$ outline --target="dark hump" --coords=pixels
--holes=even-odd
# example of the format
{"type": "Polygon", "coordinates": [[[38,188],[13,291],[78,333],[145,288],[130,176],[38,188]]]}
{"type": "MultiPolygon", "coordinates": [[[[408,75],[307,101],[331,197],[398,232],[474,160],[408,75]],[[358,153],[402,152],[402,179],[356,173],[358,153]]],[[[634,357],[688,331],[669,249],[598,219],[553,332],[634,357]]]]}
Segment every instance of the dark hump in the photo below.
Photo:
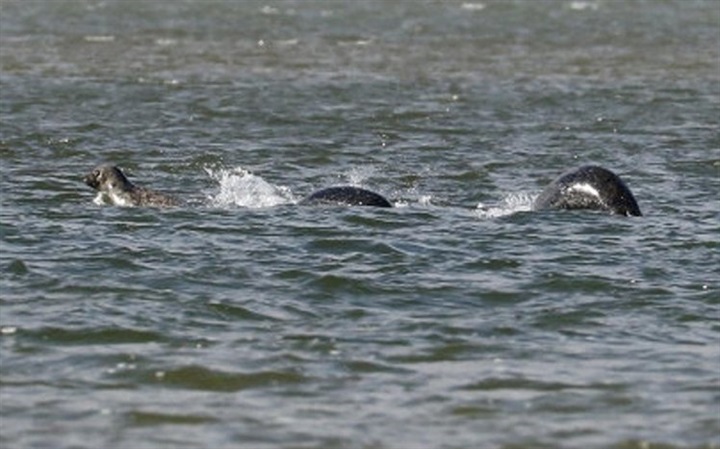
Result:
{"type": "Polygon", "coordinates": [[[641,216],[642,214],[632,192],[618,176],[610,170],[597,166],[583,166],[563,174],[547,186],[534,202],[534,209],[538,210],[551,209],[586,209],[601,210],[620,215],[633,216],[641,216]]]}
{"type": "Polygon", "coordinates": [[[392,207],[392,204],[380,194],[362,188],[351,186],[338,186],[322,189],[315,192],[302,200],[300,204],[307,205],[337,205],[360,206],[392,207]]]}

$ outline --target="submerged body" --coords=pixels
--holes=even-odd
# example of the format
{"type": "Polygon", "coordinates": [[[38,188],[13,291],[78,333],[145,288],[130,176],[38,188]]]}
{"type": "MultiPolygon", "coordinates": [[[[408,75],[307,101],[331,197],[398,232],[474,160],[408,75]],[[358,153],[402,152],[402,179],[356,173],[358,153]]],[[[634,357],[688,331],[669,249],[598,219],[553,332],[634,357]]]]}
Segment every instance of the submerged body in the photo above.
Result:
{"type": "Polygon", "coordinates": [[[361,188],[353,186],[337,186],[318,190],[301,201],[300,204],[305,205],[336,205],[359,206],[392,207],[392,204],[380,194],[361,188]]]}
{"type": "Polygon", "coordinates": [[[583,166],[563,174],[547,186],[534,202],[533,209],[537,210],[554,209],[585,209],[600,210],[619,215],[632,216],[643,216],[631,191],[616,174],[602,167],[596,166],[583,166]]]}
{"type": "Polygon", "coordinates": [[[86,184],[99,192],[96,202],[106,203],[121,206],[135,206],[168,207],[177,206],[179,203],[175,198],[141,187],[136,186],[128,180],[124,174],[118,167],[111,165],[100,165],[84,177],[84,182],[86,184]]]}

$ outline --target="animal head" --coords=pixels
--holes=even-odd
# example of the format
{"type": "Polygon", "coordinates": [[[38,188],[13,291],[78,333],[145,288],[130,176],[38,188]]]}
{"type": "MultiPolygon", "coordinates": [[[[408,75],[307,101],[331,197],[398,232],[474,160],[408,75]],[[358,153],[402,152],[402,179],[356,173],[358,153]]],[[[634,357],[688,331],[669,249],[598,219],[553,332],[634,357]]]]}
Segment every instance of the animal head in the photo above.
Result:
{"type": "Polygon", "coordinates": [[[132,188],[133,186],[123,173],[117,166],[109,165],[100,165],[84,177],[84,182],[89,186],[98,191],[110,191],[119,189],[124,190],[132,188]]]}

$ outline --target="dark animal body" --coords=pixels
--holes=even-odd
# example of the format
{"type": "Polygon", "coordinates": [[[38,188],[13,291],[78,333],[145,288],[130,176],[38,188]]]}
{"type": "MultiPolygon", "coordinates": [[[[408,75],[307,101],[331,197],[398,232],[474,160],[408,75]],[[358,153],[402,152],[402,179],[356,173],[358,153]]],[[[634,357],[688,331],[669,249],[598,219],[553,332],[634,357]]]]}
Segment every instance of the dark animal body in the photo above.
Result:
{"type": "Polygon", "coordinates": [[[84,182],[89,186],[98,191],[101,195],[101,201],[120,206],[139,206],[162,207],[170,207],[179,205],[179,201],[173,197],[163,194],[141,187],[139,187],[130,182],[124,174],[118,167],[111,165],[102,165],[97,167],[90,173],[84,177],[84,182]]]}
{"type": "MultiPolygon", "coordinates": [[[[602,167],[588,165],[566,172],[549,184],[533,203],[533,210],[564,209],[586,209],[606,211],[613,214],[629,216],[642,216],[641,211],[631,191],[616,174],[602,167]]],[[[84,177],[84,183],[101,193],[96,200],[120,206],[135,206],[168,207],[181,204],[176,198],[134,185],[117,166],[109,165],[101,165],[84,177]]],[[[318,190],[302,200],[299,204],[304,205],[393,207],[392,203],[380,194],[363,188],[352,186],[335,186],[318,190]]]]}
{"type": "Polygon", "coordinates": [[[302,205],[330,205],[361,206],[392,207],[392,204],[380,194],[362,188],[351,186],[336,186],[319,190],[308,196],[299,203],[302,205]]]}
{"type": "Polygon", "coordinates": [[[596,166],[582,166],[561,175],[547,186],[535,201],[533,206],[534,210],[557,209],[588,209],[605,211],[613,214],[629,216],[642,216],[641,211],[631,191],[616,174],[602,167],[596,166]]]}

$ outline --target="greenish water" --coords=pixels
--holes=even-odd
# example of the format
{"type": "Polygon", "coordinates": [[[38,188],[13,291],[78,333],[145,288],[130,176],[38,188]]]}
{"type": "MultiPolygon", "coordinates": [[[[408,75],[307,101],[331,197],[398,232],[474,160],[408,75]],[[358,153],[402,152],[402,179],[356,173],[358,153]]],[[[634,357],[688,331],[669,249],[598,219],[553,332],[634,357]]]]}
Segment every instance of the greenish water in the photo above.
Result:
{"type": "Polygon", "coordinates": [[[0,17],[0,448],[720,448],[720,255],[720,1],[245,1],[1,1],[0,17]],[[530,204],[545,184],[567,169],[591,162],[615,170],[633,190],[645,217],[624,218],[589,212],[530,212],[530,204]],[[188,205],[168,210],[98,206],[81,176],[106,160],[124,167],[135,183],[184,197],[188,205]],[[355,184],[383,193],[398,207],[392,209],[304,207],[295,203],[314,190],[334,184],[355,184]]]}

